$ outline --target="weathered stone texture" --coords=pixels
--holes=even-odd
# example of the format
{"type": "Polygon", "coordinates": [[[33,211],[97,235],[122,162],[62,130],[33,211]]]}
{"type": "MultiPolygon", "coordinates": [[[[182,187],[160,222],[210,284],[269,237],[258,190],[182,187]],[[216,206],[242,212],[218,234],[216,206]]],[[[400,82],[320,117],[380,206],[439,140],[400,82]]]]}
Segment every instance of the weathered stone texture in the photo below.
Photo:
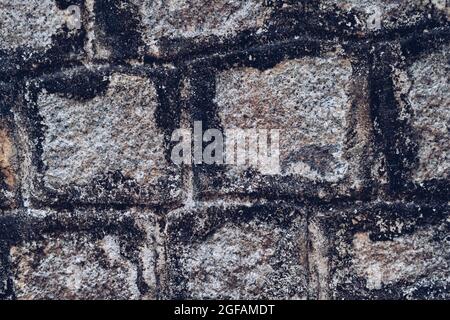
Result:
{"type": "MultiPolygon", "coordinates": [[[[164,256],[157,218],[151,211],[134,209],[123,210],[89,209],[79,209],[72,211],[41,209],[30,209],[23,212],[19,211],[13,216],[18,216],[22,226],[14,232],[0,234],[1,253],[10,255],[0,255],[1,261],[8,262],[1,275],[9,279],[13,292],[18,299],[154,299],[158,297],[159,287],[157,276],[160,266],[158,255],[164,256]]],[[[0,222],[3,230],[12,220],[10,215],[0,222]]]]}
{"type": "MultiPolygon", "coordinates": [[[[279,129],[280,165],[281,172],[270,176],[271,168],[266,168],[262,161],[249,165],[243,166],[236,163],[227,167],[221,181],[224,193],[231,192],[246,193],[258,191],[303,194],[325,197],[329,196],[325,186],[334,186],[332,192],[342,195],[361,188],[364,183],[359,171],[361,152],[367,145],[366,135],[371,129],[357,113],[367,108],[367,99],[356,98],[355,92],[357,87],[354,79],[358,78],[360,88],[365,88],[367,84],[364,75],[355,78],[351,60],[338,53],[330,53],[320,57],[306,57],[284,61],[271,68],[260,70],[250,67],[232,68],[218,73],[215,80],[216,94],[214,101],[220,121],[220,126],[224,128],[225,138],[229,129],[279,129]],[[355,132],[353,141],[348,140],[351,131],[355,132]],[[357,109],[353,109],[353,105],[358,105],[357,109]]],[[[248,160],[258,159],[258,148],[247,148],[248,160]]],[[[200,179],[204,191],[213,189],[207,180],[200,179]]]]}
{"type": "Polygon", "coordinates": [[[117,237],[107,235],[100,239],[93,239],[83,234],[67,234],[60,236],[46,236],[41,240],[23,244],[11,248],[11,256],[13,267],[13,280],[15,292],[18,299],[137,299],[140,295],[137,285],[137,267],[121,254],[121,248],[117,237]]]}
{"type": "Polygon", "coordinates": [[[361,32],[374,32],[382,30],[393,30],[403,28],[413,27],[419,24],[429,23],[435,21],[447,22],[450,15],[450,11],[445,0],[406,0],[402,1],[388,0],[379,0],[375,1],[367,0],[321,0],[320,3],[323,10],[339,9],[341,14],[349,14],[355,16],[355,23],[352,27],[361,32]]]}
{"type": "Polygon", "coordinates": [[[105,77],[107,84],[104,93],[86,98],[49,92],[46,88],[38,92],[36,103],[43,128],[42,152],[41,159],[46,171],[37,174],[36,186],[41,183],[46,192],[57,195],[69,200],[87,202],[113,202],[151,203],[165,200],[172,201],[181,197],[180,183],[181,179],[180,171],[167,161],[164,148],[165,140],[164,135],[156,120],[158,110],[160,104],[154,82],[146,77],[116,73],[105,77]]]}
{"type": "MultiPolygon", "coordinates": [[[[139,23],[135,22],[135,29],[141,31],[146,53],[158,57],[171,56],[176,50],[191,52],[198,48],[199,44],[223,43],[246,36],[248,40],[259,42],[261,37],[271,38],[275,39],[288,30],[293,30],[294,35],[286,35],[282,38],[322,32],[351,35],[358,37],[368,35],[380,31],[390,31],[402,28],[413,28],[418,25],[447,23],[450,12],[444,0],[419,0],[397,1],[386,0],[370,1],[365,0],[277,1],[261,1],[257,0],[247,1],[225,0],[203,1],[170,1],[130,0],[127,4],[128,10],[140,16],[139,23]],[[195,44],[190,49],[188,44],[195,44]],[[296,15],[299,19],[291,18],[296,15]]],[[[110,11],[118,16],[123,16],[122,9],[110,11]]]]}
{"type": "MultiPolygon", "coordinates": [[[[52,46],[55,36],[59,33],[77,32],[77,30],[67,30],[67,23],[72,27],[74,16],[63,8],[60,8],[55,0],[3,0],[0,4],[0,18],[1,24],[0,45],[0,49],[5,50],[14,50],[20,48],[24,48],[36,50],[47,50],[52,46]]],[[[82,18],[80,14],[79,18],[82,18]]]]}
{"type": "Polygon", "coordinates": [[[26,0],[0,0],[0,299],[446,299],[450,299],[450,169],[449,2],[444,0],[26,0]],[[171,157],[177,142],[170,140],[177,128],[197,128],[200,120],[203,134],[214,128],[213,139],[191,135],[192,162],[178,164],[171,157]],[[270,130],[279,130],[279,169],[267,153],[277,156],[270,130]],[[235,152],[230,151],[233,130],[238,130],[235,152]],[[68,8],[75,4],[75,15],[68,8]]]}
{"type": "Polygon", "coordinates": [[[0,117],[0,188],[0,207],[12,205],[16,196],[17,186],[17,166],[14,164],[15,160],[15,153],[16,153],[10,129],[6,126],[4,121],[0,117]]]}
{"type": "Polygon", "coordinates": [[[222,124],[226,128],[281,129],[280,135],[281,161],[284,175],[296,175],[309,180],[322,180],[336,182],[344,178],[349,169],[349,162],[344,159],[346,132],[348,125],[347,118],[351,103],[350,90],[352,67],[350,61],[336,57],[328,58],[307,58],[283,62],[271,69],[263,71],[251,68],[234,69],[222,72],[217,77],[217,94],[216,99],[222,124]],[[322,157],[315,156],[321,153],[322,157]],[[320,163],[314,162],[320,159],[320,163]]]}
{"type": "Polygon", "coordinates": [[[413,172],[412,180],[419,183],[433,179],[442,180],[449,179],[450,175],[450,144],[448,143],[450,139],[449,129],[450,119],[450,90],[449,75],[450,71],[449,60],[449,47],[447,46],[435,52],[422,58],[415,62],[406,70],[409,77],[409,83],[406,87],[409,102],[412,110],[411,122],[419,148],[418,153],[418,163],[417,167],[413,172]]]}
{"type": "Polygon", "coordinates": [[[0,37],[0,45],[1,49],[15,49],[18,47],[43,48],[48,48],[51,44],[53,35],[57,33],[64,23],[64,12],[58,8],[54,0],[37,1],[19,0],[4,0],[0,5],[0,19],[2,22],[1,27],[2,31],[0,37]]]}
{"type": "Polygon", "coordinates": [[[199,212],[189,213],[187,218],[182,218],[168,229],[174,233],[169,235],[174,239],[170,244],[172,281],[170,285],[176,296],[185,298],[202,299],[299,299],[307,298],[307,253],[306,220],[302,215],[296,217],[282,217],[277,221],[276,213],[295,214],[295,210],[290,211],[272,208],[257,207],[231,209],[217,208],[225,215],[226,210],[231,210],[229,219],[217,217],[224,220],[219,225],[215,225],[213,208],[207,209],[206,214],[199,212]],[[193,227],[192,234],[182,231],[193,227]],[[213,229],[209,232],[208,225],[213,229]]]}
{"type": "Polygon", "coordinates": [[[6,85],[0,81],[0,207],[9,207],[17,205],[18,187],[19,183],[17,159],[17,147],[14,137],[12,115],[10,111],[11,106],[14,96],[9,86],[6,85]]]}
{"type": "Polygon", "coordinates": [[[312,243],[311,266],[315,279],[313,287],[314,295],[319,298],[370,299],[445,299],[449,298],[450,272],[450,252],[448,248],[450,220],[447,215],[433,209],[425,208],[401,208],[375,210],[368,209],[357,209],[343,219],[334,217],[338,212],[319,215],[311,221],[310,228],[312,243]]]}
{"type": "MultiPolygon", "coordinates": [[[[377,242],[370,240],[369,233],[365,232],[358,233],[354,235],[353,245],[355,258],[353,259],[355,271],[358,276],[366,279],[366,285],[369,290],[377,289],[403,281],[413,283],[415,280],[424,276],[428,277],[432,283],[441,276],[441,281],[449,282],[450,278],[444,276],[449,272],[449,266],[450,251],[438,241],[435,238],[438,231],[431,227],[417,231],[411,235],[405,235],[397,238],[391,241],[377,242]]],[[[413,293],[415,289],[409,288],[404,292],[407,294],[413,293]]],[[[443,295],[447,292],[441,292],[443,295]]]]}

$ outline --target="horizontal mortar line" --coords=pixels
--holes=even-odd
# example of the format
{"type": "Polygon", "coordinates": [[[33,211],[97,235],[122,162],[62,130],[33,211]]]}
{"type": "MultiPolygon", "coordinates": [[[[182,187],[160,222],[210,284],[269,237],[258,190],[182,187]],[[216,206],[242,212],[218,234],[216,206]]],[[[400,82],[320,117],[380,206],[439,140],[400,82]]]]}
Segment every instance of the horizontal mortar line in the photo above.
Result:
{"type": "MultiPolygon", "coordinates": [[[[218,201],[222,200],[227,201],[233,201],[237,199],[243,199],[256,202],[259,201],[264,201],[268,203],[279,202],[291,203],[304,206],[319,205],[337,205],[339,206],[358,202],[359,203],[377,203],[396,204],[405,201],[405,197],[392,197],[380,198],[376,195],[370,197],[365,199],[356,196],[350,197],[334,197],[326,200],[315,197],[302,198],[298,195],[292,194],[287,194],[284,196],[275,196],[271,197],[267,196],[249,196],[244,194],[237,193],[233,194],[209,194],[201,197],[204,198],[195,201],[199,203],[218,201]]],[[[404,203],[410,204],[417,203],[419,204],[448,205],[448,199],[430,196],[422,199],[408,200],[404,203]]]]}
{"type": "MultiPolygon", "coordinates": [[[[395,42],[408,39],[415,36],[423,36],[442,35],[447,38],[450,31],[450,26],[439,26],[428,30],[426,27],[418,30],[413,29],[408,33],[399,37],[398,30],[393,30],[386,33],[375,35],[369,35],[365,37],[355,37],[357,36],[325,38],[295,35],[290,37],[286,40],[282,41],[278,40],[272,41],[268,41],[268,43],[254,45],[249,47],[239,46],[235,49],[219,49],[216,51],[205,55],[199,54],[193,54],[189,52],[183,53],[170,58],[159,58],[148,55],[144,56],[152,61],[147,63],[144,61],[145,64],[159,64],[189,62],[198,60],[244,53],[253,50],[262,50],[284,45],[291,45],[305,41],[316,42],[322,44],[336,45],[344,43],[347,44],[354,44],[357,46],[361,44],[374,44],[395,42]],[[428,33],[422,33],[427,29],[428,33]]],[[[208,43],[204,45],[205,49],[209,49],[208,43]]]]}
{"type": "MultiPolygon", "coordinates": [[[[99,65],[111,68],[115,65],[127,68],[134,68],[148,65],[152,65],[156,68],[167,68],[167,63],[172,63],[176,64],[180,63],[193,62],[199,60],[217,57],[224,57],[235,54],[244,53],[253,50],[263,50],[284,45],[291,45],[305,41],[314,41],[322,44],[337,45],[342,43],[351,44],[365,44],[388,43],[394,41],[400,41],[416,36],[421,37],[430,37],[434,35],[441,35],[447,39],[450,31],[450,26],[445,25],[432,28],[426,33],[422,32],[428,29],[425,26],[416,31],[412,26],[410,31],[399,37],[399,30],[394,30],[379,34],[361,37],[351,36],[344,37],[340,36],[331,39],[327,38],[302,37],[298,35],[294,35],[284,41],[277,40],[264,44],[248,47],[243,47],[232,50],[216,51],[206,55],[185,53],[179,55],[172,58],[156,58],[148,55],[144,55],[144,60],[142,65],[132,65],[128,64],[122,59],[105,60],[101,60],[102,64],[96,64],[94,59],[93,64],[77,65],[76,67],[64,69],[68,70],[82,68],[99,65]],[[151,62],[145,62],[145,58],[151,59],[151,62]]],[[[53,64],[44,63],[38,66],[38,71],[28,70],[21,70],[18,74],[10,77],[11,79],[34,78],[47,74],[44,68],[54,66],[53,64]]],[[[83,59],[67,61],[67,65],[75,63],[83,63],[83,59]]],[[[56,66],[64,68],[64,64],[56,66]]],[[[56,73],[61,72],[61,69],[57,69],[56,73]]],[[[209,48],[207,43],[205,49],[209,48]]]]}
{"type": "MultiPolygon", "coordinates": [[[[62,229],[56,230],[48,230],[48,232],[58,231],[65,232],[94,232],[102,229],[102,225],[91,225],[90,220],[88,215],[79,214],[75,216],[68,216],[60,215],[62,212],[53,211],[46,215],[27,215],[26,209],[7,212],[3,212],[0,216],[0,226],[4,234],[0,234],[0,241],[20,241],[27,240],[30,235],[33,239],[33,232],[47,231],[40,223],[45,223],[50,219],[62,229]],[[25,231],[24,238],[16,238],[17,232],[21,230],[25,231]],[[80,217],[79,225],[71,225],[71,222],[76,222],[80,217]],[[60,226],[57,221],[63,222],[60,226]]],[[[443,213],[445,216],[450,208],[449,203],[427,203],[427,204],[415,202],[364,202],[360,203],[348,202],[334,208],[348,214],[351,209],[358,208],[360,212],[366,210],[386,209],[398,207],[415,209],[426,208],[434,208],[438,209],[437,213],[443,213]]],[[[300,209],[305,208],[308,219],[314,218],[317,213],[317,208],[326,209],[327,207],[320,204],[300,205],[296,203],[283,202],[279,203],[285,210],[291,207],[300,209]]],[[[109,221],[111,226],[116,226],[120,235],[123,230],[127,230],[126,226],[123,226],[123,221],[111,221],[110,219],[117,216],[112,216],[100,211],[100,215],[95,217],[92,221],[109,221]]],[[[171,219],[172,215],[181,212],[182,208],[171,211],[162,216],[154,215],[156,219],[162,219],[166,223],[171,219]]],[[[144,216],[138,216],[128,215],[124,217],[136,222],[146,218],[144,216]]],[[[194,212],[197,210],[206,210],[208,206],[195,208],[184,208],[188,212],[194,212]]],[[[233,205],[228,206],[224,205],[224,210],[233,210],[233,205]]],[[[268,203],[252,204],[262,206],[274,204],[270,202],[268,203]]],[[[155,219],[154,223],[159,223],[155,219]]],[[[250,208],[253,206],[245,206],[250,208]]],[[[237,209],[241,206],[236,206],[237,209]]]]}
{"type": "Polygon", "coordinates": [[[441,200],[427,199],[419,201],[409,201],[405,202],[400,199],[396,200],[378,199],[374,199],[367,201],[360,201],[353,199],[334,199],[330,201],[319,201],[316,199],[309,200],[265,198],[255,198],[251,199],[247,198],[224,198],[217,197],[204,201],[199,200],[194,201],[195,205],[186,203],[176,207],[164,207],[156,205],[152,206],[148,205],[100,205],[96,204],[76,205],[66,208],[50,205],[39,207],[21,207],[14,209],[5,209],[1,210],[0,219],[4,216],[13,216],[19,214],[26,215],[28,210],[33,211],[49,211],[49,216],[53,213],[73,213],[82,211],[95,210],[100,213],[104,212],[107,217],[107,212],[112,210],[118,212],[132,210],[144,210],[152,211],[157,217],[162,211],[165,214],[178,211],[194,211],[202,208],[211,207],[248,207],[264,205],[279,204],[296,207],[303,207],[334,206],[339,207],[370,206],[378,205],[395,206],[399,205],[404,206],[433,206],[450,207],[447,200],[441,200]],[[220,199],[224,202],[217,203],[220,199]]]}
{"type": "Polygon", "coordinates": [[[145,210],[150,210],[158,212],[160,211],[175,210],[183,206],[183,202],[182,201],[178,202],[174,202],[169,204],[161,205],[163,204],[147,204],[125,203],[110,204],[106,203],[75,203],[65,202],[52,204],[40,203],[33,205],[35,206],[27,207],[23,206],[13,210],[39,210],[43,211],[48,210],[52,211],[69,212],[73,212],[79,210],[91,210],[106,211],[108,210],[125,211],[132,209],[145,210]]]}

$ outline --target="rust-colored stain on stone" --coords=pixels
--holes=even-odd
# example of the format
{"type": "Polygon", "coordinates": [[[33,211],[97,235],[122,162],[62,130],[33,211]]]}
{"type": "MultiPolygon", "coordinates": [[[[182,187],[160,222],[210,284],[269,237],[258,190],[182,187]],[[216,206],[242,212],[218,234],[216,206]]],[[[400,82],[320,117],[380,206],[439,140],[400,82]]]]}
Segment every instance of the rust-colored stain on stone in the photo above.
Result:
{"type": "Polygon", "coordinates": [[[8,132],[6,129],[0,129],[0,170],[2,177],[3,175],[4,182],[9,188],[10,190],[14,188],[16,179],[15,176],[11,161],[14,153],[13,148],[12,142],[8,132]]]}

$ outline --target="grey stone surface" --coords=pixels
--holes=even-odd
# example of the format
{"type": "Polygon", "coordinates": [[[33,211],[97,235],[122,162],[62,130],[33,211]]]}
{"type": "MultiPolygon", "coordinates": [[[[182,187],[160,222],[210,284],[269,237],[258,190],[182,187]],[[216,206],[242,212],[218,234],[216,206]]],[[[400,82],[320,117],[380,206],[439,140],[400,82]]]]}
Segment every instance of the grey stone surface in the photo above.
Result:
{"type": "Polygon", "coordinates": [[[446,0],[84,0],[0,0],[0,299],[450,299],[449,118],[449,8],[446,0]],[[175,129],[189,127],[201,119],[205,129],[224,129],[226,142],[228,129],[280,130],[280,172],[271,163],[261,163],[253,144],[246,164],[174,164],[170,157],[175,143],[169,139],[175,129]],[[67,7],[77,5],[81,19],[79,27],[67,7]]]}
{"type": "MultiPolygon", "coordinates": [[[[216,92],[214,102],[217,106],[218,117],[226,135],[228,129],[279,129],[280,165],[281,172],[274,174],[270,173],[272,168],[260,161],[252,165],[229,165],[220,179],[223,184],[221,191],[225,193],[251,193],[263,190],[268,193],[290,193],[302,196],[309,194],[325,198],[330,196],[330,192],[340,195],[346,195],[363,187],[364,181],[360,173],[362,151],[367,147],[370,124],[363,115],[368,106],[367,98],[363,93],[368,84],[363,72],[359,76],[354,72],[351,60],[338,50],[338,53],[329,53],[321,57],[306,57],[284,61],[271,68],[262,71],[252,67],[232,68],[218,73],[215,80],[216,92]],[[349,132],[355,132],[353,142],[349,138],[349,132]],[[352,109],[355,104],[359,105],[357,110],[352,109]],[[326,190],[328,186],[333,186],[330,190],[326,190]]],[[[217,192],[212,181],[200,178],[200,192],[217,192]]],[[[258,159],[258,148],[249,148],[248,159],[258,159]]]]}
{"type": "Polygon", "coordinates": [[[169,227],[171,240],[169,249],[170,255],[172,279],[169,285],[176,296],[197,299],[302,299],[307,297],[307,252],[306,219],[300,212],[294,209],[285,209],[270,207],[219,208],[219,207],[185,213],[179,218],[172,220],[169,227]],[[215,218],[222,221],[217,226],[215,218]],[[277,220],[277,214],[285,214],[277,220]],[[218,216],[214,216],[215,209],[218,216]],[[191,241],[185,241],[188,237],[191,241]]]}
{"type": "Polygon", "coordinates": [[[313,296],[324,299],[449,299],[450,252],[448,248],[449,223],[448,208],[442,211],[432,208],[408,207],[396,206],[392,208],[361,208],[347,212],[336,209],[326,213],[318,213],[311,221],[309,227],[312,249],[310,257],[311,271],[313,275],[312,288],[313,296]]]}
{"type": "Polygon", "coordinates": [[[57,33],[64,23],[64,12],[58,8],[54,0],[37,1],[17,0],[4,0],[0,5],[0,13],[1,27],[2,31],[0,37],[0,45],[1,49],[15,49],[19,47],[42,48],[48,48],[51,44],[53,35],[57,33]]]}
{"type": "Polygon", "coordinates": [[[421,58],[415,62],[407,69],[406,74],[407,79],[404,87],[412,110],[411,122],[419,148],[418,153],[418,164],[412,175],[412,181],[420,183],[434,179],[448,180],[450,176],[450,145],[448,142],[450,138],[449,128],[450,120],[450,91],[449,74],[450,70],[449,61],[449,47],[446,46],[429,55],[421,58]]]}
{"type": "Polygon", "coordinates": [[[68,25],[72,27],[74,16],[64,9],[58,7],[57,1],[51,0],[39,0],[35,1],[23,0],[3,0],[0,4],[0,27],[2,31],[0,35],[0,49],[7,50],[14,50],[18,48],[25,48],[35,50],[48,50],[52,45],[53,39],[58,33],[65,32],[71,32],[76,33],[77,29],[69,30],[62,30],[68,25]]]}
{"type": "Polygon", "coordinates": [[[320,3],[322,10],[334,10],[339,9],[341,14],[347,14],[355,17],[355,24],[350,27],[362,33],[399,29],[397,28],[402,28],[413,27],[420,23],[436,20],[444,21],[448,21],[450,14],[450,10],[445,0],[406,0],[402,1],[390,0],[378,0],[374,1],[368,0],[321,0],[320,3]]]}
{"type": "MultiPolygon", "coordinates": [[[[352,67],[350,61],[337,57],[328,58],[307,58],[283,62],[271,69],[262,72],[252,68],[234,69],[222,72],[216,78],[217,91],[216,98],[222,125],[226,128],[280,129],[280,160],[283,165],[283,175],[296,175],[309,180],[323,180],[335,182],[343,179],[349,170],[349,162],[344,159],[346,132],[348,125],[347,118],[351,103],[350,90],[352,67]],[[307,150],[309,146],[313,151],[315,146],[318,152],[330,153],[329,157],[322,167],[316,163],[310,163],[299,154],[302,149],[307,150]]],[[[258,157],[255,153],[251,157],[258,157]]]]}
{"type": "Polygon", "coordinates": [[[43,209],[38,210],[33,209],[15,214],[20,216],[25,227],[14,234],[1,234],[0,242],[7,239],[12,244],[9,248],[9,275],[16,298],[21,300],[52,299],[154,299],[158,296],[157,272],[160,265],[158,254],[163,255],[163,244],[160,239],[158,220],[151,211],[132,209],[126,211],[112,210],[80,209],[72,212],[43,209]]]}
{"type": "Polygon", "coordinates": [[[112,236],[106,236],[101,239],[93,240],[86,236],[79,234],[70,234],[61,236],[46,236],[43,240],[29,243],[11,248],[11,257],[14,271],[13,278],[15,292],[18,299],[137,299],[140,295],[136,282],[137,278],[137,267],[121,255],[121,249],[117,238],[112,236]]]}
{"type": "Polygon", "coordinates": [[[137,203],[154,203],[176,201],[182,197],[181,182],[181,171],[165,158],[165,140],[164,135],[156,120],[158,109],[160,105],[154,82],[146,77],[124,74],[117,72],[104,77],[108,83],[105,93],[85,99],[49,92],[45,89],[39,91],[35,102],[29,102],[37,106],[39,115],[42,119],[43,132],[41,160],[45,168],[45,172],[36,172],[32,195],[39,197],[42,190],[44,194],[53,194],[69,201],[120,203],[126,202],[137,203]]]}

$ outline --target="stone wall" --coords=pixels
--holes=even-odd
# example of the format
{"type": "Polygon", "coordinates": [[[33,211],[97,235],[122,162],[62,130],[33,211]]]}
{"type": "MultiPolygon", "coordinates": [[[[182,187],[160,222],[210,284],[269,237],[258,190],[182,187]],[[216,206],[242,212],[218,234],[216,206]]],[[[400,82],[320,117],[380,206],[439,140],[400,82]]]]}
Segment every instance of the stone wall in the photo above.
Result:
{"type": "Polygon", "coordinates": [[[0,299],[176,299],[197,298],[256,299],[450,299],[450,80],[450,10],[448,1],[442,0],[192,0],[0,0],[0,299]],[[173,164],[171,133],[178,128],[192,128],[195,121],[202,121],[204,128],[280,129],[280,175],[268,175],[253,168],[213,164],[173,164]]]}

